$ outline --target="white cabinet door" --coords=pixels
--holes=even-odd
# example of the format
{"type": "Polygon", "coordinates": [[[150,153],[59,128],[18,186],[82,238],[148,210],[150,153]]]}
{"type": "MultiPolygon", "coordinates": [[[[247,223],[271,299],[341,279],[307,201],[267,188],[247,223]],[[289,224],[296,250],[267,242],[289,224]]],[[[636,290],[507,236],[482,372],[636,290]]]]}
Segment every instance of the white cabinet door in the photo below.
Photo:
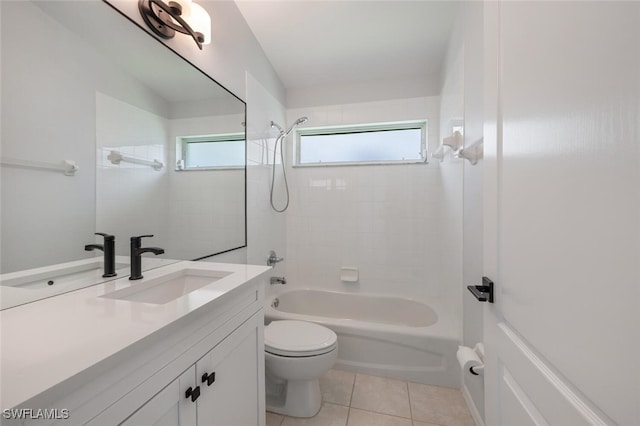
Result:
{"type": "Polygon", "coordinates": [[[130,417],[121,424],[125,426],[138,426],[142,425],[155,426],[196,426],[196,403],[191,400],[191,398],[185,396],[185,392],[189,387],[193,388],[197,386],[195,378],[195,365],[186,371],[156,395],[130,417]]]}
{"type": "Polygon", "coordinates": [[[252,426],[264,425],[265,421],[264,394],[264,356],[262,346],[263,320],[262,313],[251,318],[204,357],[196,365],[197,375],[202,391],[201,397],[198,401],[197,422],[198,426],[252,426]],[[211,374],[215,374],[215,380],[209,385],[207,379],[211,374]]]}
{"type": "Polygon", "coordinates": [[[484,313],[486,353],[485,387],[487,426],[538,425],[577,426],[599,424],[640,425],[640,371],[638,365],[640,310],[640,43],[640,2],[485,2],[485,22],[484,271],[496,284],[495,304],[486,304],[484,313]]]}

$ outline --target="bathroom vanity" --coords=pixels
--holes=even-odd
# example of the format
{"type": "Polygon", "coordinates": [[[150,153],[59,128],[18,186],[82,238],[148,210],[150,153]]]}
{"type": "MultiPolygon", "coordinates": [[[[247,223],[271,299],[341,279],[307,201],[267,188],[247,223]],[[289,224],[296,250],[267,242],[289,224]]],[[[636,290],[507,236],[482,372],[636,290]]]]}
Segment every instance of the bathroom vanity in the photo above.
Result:
{"type": "Polygon", "coordinates": [[[143,280],[133,281],[123,278],[0,312],[2,324],[2,424],[39,424],[140,425],[144,424],[199,425],[265,425],[263,320],[264,274],[271,268],[262,266],[183,261],[146,272],[143,280]]]}

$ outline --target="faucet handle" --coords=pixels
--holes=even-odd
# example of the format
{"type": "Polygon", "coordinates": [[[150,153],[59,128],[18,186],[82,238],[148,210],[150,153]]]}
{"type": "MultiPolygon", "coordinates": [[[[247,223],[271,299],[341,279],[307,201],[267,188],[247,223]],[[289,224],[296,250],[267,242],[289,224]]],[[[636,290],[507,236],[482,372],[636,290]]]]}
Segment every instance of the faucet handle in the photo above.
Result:
{"type": "Polygon", "coordinates": [[[269,258],[267,260],[267,265],[270,266],[274,266],[275,264],[284,260],[284,258],[280,257],[279,258],[274,250],[271,250],[269,254],[269,258]]]}
{"type": "Polygon", "coordinates": [[[143,238],[152,237],[155,235],[141,235],[139,236],[132,236],[130,239],[130,244],[132,249],[135,248],[140,248],[142,245],[141,239],[143,238]]]}
{"type": "Polygon", "coordinates": [[[133,240],[134,239],[139,239],[143,238],[154,237],[154,235],[151,234],[149,235],[134,236],[130,238],[133,240]]]}
{"type": "Polygon", "coordinates": [[[115,239],[115,237],[114,235],[110,235],[105,233],[96,232],[95,235],[103,236],[105,241],[110,241],[115,239]]]}
{"type": "Polygon", "coordinates": [[[150,234],[151,235],[147,235],[133,236],[130,238],[131,244],[136,244],[140,245],[141,243],[141,239],[144,238],[149,238],[155,236],[150,234]]]}

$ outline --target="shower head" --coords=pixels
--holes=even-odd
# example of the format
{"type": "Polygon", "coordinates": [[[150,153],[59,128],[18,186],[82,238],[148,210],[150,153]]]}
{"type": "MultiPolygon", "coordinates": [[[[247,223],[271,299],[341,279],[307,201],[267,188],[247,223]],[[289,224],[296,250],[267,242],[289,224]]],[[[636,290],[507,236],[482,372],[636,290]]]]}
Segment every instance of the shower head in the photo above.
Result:
{"type": "Polygon", "coordinates": [[[281,134],[284,134],[284,131],[281,126],[280,126],[276,123],[273,121],[271,121],[271,127],[274,128],[274,127],[278,129],[281,134]]]}
{"type": "Polygon", "coordinates": [[[287,131],[285,134],[286,135],[287,135],[296,127],[301,124],[305,123],[309,119],[305,116],[298,118],[291,126],[287,131]]]}

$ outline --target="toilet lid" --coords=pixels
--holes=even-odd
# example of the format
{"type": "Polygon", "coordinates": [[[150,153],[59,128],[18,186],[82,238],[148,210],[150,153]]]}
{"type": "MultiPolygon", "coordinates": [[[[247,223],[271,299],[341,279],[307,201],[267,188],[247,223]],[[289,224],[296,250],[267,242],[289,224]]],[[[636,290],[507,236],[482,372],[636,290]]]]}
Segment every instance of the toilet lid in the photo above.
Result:
{"type": "Polygon", "coordinates": [[[329,352],[335,348],[337,340],[337,335],[331,330],[323,326],[309,322],[290,320],[280,320],[271,322],[268,326],[265,327],[264,338],[265,350],[270,353],[283,356],[300,357],[318,355],[329,352]]]}

